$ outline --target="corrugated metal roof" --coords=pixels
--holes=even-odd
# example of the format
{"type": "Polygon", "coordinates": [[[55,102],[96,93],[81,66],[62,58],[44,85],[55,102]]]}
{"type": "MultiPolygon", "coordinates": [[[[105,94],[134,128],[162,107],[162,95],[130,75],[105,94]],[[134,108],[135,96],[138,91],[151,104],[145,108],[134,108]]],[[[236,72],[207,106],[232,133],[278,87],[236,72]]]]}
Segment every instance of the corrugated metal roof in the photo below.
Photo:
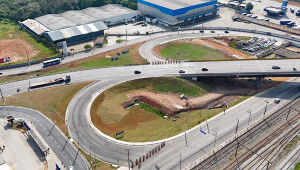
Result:
{"type": "Polygon", "coordinates": [[[88,24],[72,27],[59,30],[47,32],[45,33],[53,42],[58,41],[72,37],[80,35],[82,35],[107,29],[108,27],[101,21],[102,22],[91,23],[93,24],[88,24]]]}
{"type": "Polygon", "coordinates": [[[22,22],[21,23],[36,34],[39,35],[40,35],[45,32],[47,31],[51,31],[50,30],[35,20],[29,19],[26,20],[22,22]]]}
{"type": "Polygon", "coordinates": [[[124,15],[133,13],[137,15],[141,13],[139,12],[122,6],[117,4],[110,4],[100,7],[92,7],[81,10],[66,11],[66,12],[59,14],[48,14],[34,19],[52,31],[70,27],[92,23],[100,21],[104,21],[104,19],[107,19],[120,16],[121,17],[124,15]]]}

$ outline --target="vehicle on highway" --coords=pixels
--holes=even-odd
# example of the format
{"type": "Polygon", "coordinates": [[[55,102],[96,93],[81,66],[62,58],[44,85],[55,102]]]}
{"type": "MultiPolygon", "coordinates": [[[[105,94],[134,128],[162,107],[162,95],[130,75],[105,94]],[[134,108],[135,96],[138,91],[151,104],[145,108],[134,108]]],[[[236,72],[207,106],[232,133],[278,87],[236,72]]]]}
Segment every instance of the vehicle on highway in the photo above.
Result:
{"type": "Polygon", "coordinates": [[[280,102],[280,98],[279,100],[278,98],[274,100],[274,103],[279,104],[280,102]]]}
{"type": "Polygon", "coordinates": [[[297,69],[295,68],[293,68],[293,71],[297,71],[297,69]]]}
{"type": "Polygon", "coordinates": [[[273,68],[271,69],[280,69],[281,67],[277,65],[275,65],[271,67],[273,68]]]}
{"type": "Polygon", "coordinates": [[[136,70],[135,69],[134,74],[141,74],[141,71],[136,70]]]}
{"type": "Polygon", "coordinates": [[[229,31],[225,31],[225,33],[229,33],[229,31]]]}
{"type": "Polygon", "coordinates": [[[200,33],[204,33],[204,30],[200,30],[200,33]]]}
{"type": "Polygon", "coordinates": [[[208,71],[208,70],[205,66],[204,68],[203,66],[202,71],[208,71]]]}
{"type": "Polygon", "coordinates": [[[0,72],[0,76],[1,75],[4,73],[0,72]]]}
{"type": "Polygon", "coordinates": [[[61,59],[60,58],[56,58],[54,59],[43,61],[43,68],[51,66],[60,64],[61,63],[61,59]]]}
{"type": "Polygon", "coordinates": [[[212,30],[212,31],[209,32],[214,33],[216,32],[212,30]]]}
{"type": "Polygon", "coordinates": [[[181,69],[180,71],[179,69],[179,73],[182,74],[186,72],[186,71],[181,69]]]}

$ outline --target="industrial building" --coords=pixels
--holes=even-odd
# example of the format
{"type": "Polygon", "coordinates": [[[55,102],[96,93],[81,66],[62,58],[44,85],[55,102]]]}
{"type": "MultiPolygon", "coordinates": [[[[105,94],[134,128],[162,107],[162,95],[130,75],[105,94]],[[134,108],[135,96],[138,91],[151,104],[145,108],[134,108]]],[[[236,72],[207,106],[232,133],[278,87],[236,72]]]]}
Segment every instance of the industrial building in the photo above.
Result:
{"type": "Polygon", "coordinates": [[[206,16],[215,15],[219,12],[219,5],[217,4],[217,0],[137,0],[138,4],[138,9],[142,14],[157,18],[159,22],[163,23],[169,26],[177,25],[194,20],[199,20],[206,16]]]}
{"type": "Polygon", "coordinates": [[[104,30],[109,26],[123,23],[139,16],[140,12],[115,4],[111,4],[100,7],[92,7],[81,10],[66,11],[66,12],[59,14],[50,14],[35,18],[26,20],[20,23],[26,30],[35,36],[40,37],[44,37],[48,40],[55,43],[66,41],[68,46],[92,40],[104,34],[104,30]]]}

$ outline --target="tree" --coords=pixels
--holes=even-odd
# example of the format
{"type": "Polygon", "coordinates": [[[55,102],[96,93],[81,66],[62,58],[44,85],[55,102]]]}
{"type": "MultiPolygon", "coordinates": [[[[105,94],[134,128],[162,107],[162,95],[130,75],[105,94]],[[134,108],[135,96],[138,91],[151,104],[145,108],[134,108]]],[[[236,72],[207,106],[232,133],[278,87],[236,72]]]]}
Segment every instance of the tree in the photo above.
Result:
{"type": "Polygon", "coordinates": [[[240,11],[241,9],[240,5],[236,5],[235,8],[236,11],[240,11]]]}
{"type": "Polygon", "coordinates": [[[85,50],[88,50],[92,48],[93,47],[89,44],[87,44],[84,46],[85,50]]]}
{"type": "Polygon", "coordinates": [[[246,6],[246,10],[250,12],[253,8],[253,4],[249,2],[246,6]]]}

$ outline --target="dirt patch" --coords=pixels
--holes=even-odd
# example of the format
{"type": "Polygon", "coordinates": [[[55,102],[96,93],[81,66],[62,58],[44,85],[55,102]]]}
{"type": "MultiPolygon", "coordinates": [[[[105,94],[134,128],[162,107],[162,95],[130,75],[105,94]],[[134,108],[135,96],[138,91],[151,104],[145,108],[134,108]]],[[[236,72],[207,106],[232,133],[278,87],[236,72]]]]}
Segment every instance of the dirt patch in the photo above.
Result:
{"type": "Polygon", "coordinates": [[[138,51],[140,46],[145,42],[143,42],[138,44],[133,48],[132,47],[131,54],[131,55],[133,59],[136,63],[144,63],[144,61],[142,57],[140,55],[138,51]]]}
{"type": "Polygon", "coordinates": [[[170,46],[185,43],[190,43],[205,46],[216,50],[222,53],[229,59],[236,59],[233,55],[239,56],[240,58],[245,59],[253,59],[253,57],[247,55],[237,50],[230,47],[229,44],[232,40],[237,39],[233,37],[231,38],[226,38],[222,37],[224,38],[211,38],[203,39],[199,38],[191,39],[179,40],[166,43],[167,44],[158,45],[153,49],[154,53],[160,56],[161,56],[161,50],[167,46],[170,46]]]}
{"type": "Polygon", "coordinates": [[[224,104],[229,105],[236,101],[236,97],[231,97],[234,95],[249,95],[253,90],[246,88],[237,88],[233,89],[222,89],[202,95],[201,97],[193,97],[184,99],[180,99],[179,95],[168,93],[170,94],[163,94],[152,92],[147,90],[139,91],[127,94],[128,99],[132,101],[137,99],[161,110],[168,115],[174,115],[183,112],[211,107],[215,107],[215,106],[224,104]]]}
{"type": "Polygon", "coordinates": [[[11,59],[11,62],[16,62],[24,60],[27,60],[27,54],[29,58],[31,58],[35,56],[37,54],[30,45],[23,40],[21,39],[14,39],[10,40],[1,40],[0,43],[0,54],[1,58],[8,57],[12,58],[11,59]]]}

